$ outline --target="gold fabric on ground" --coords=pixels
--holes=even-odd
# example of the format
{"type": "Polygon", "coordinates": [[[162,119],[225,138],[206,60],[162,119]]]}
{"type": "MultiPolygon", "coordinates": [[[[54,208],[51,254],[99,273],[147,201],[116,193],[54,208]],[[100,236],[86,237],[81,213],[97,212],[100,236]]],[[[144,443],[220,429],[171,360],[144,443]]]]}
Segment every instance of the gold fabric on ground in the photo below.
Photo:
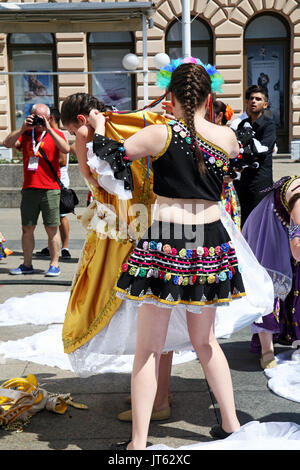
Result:
{"type": "MultiPolygon", "coordinates": [[[[128,256],[133,246],[130,242],[126,241],[119,243],[112,239],[107,238],[103,239],[98,238],[96,232],[89,232],[85,243],[74,280],[64,322],[62,336],[65,353],[70,353],[89,341],[102,329],[106,326],[123,301],[117,297],[114,287],[121,272],[121,265],[128,256]]],[[[148,125],[166,123],[167,121],[163,116],[149,112],[140,112],[132,114],[109,114],[110,118],[106,125],[106,136],[115,140],[120,141],[127,138],[145,126],[144,117],[148,125]]],[[[147,207],[148,215],[148,227],[151,223],[151,207],[155,200],[155,196],[153,192],[153,175],[150,164],[149,178],[147,178],[147,159],[141,159],[133,162],[131,166],[133,177],[134,188],[131,200],[127,201],[127,208],[134,204],[143,204],[147,207]]],[[[99,191],[92,187],[93,197],[101,203],[113,205],[116,209],[116,213],[121,216],[119,208],[119,201],[117,197],[109,194],[103,190],[99,191]]]]}

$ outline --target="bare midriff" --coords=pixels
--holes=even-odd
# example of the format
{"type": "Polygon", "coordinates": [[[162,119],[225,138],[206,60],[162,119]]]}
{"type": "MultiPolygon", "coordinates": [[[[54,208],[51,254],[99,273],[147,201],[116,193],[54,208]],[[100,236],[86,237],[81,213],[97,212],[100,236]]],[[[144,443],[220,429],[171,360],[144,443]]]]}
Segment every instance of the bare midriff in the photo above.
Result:
{"type": "Polygon", "coordinates": [[[154,220],[187,225],[195,225],[211,223],[220,219],[220,211],[217,201],[209,201],[202,199],[179,199],[157,196],[153,217],[154,220]]]}

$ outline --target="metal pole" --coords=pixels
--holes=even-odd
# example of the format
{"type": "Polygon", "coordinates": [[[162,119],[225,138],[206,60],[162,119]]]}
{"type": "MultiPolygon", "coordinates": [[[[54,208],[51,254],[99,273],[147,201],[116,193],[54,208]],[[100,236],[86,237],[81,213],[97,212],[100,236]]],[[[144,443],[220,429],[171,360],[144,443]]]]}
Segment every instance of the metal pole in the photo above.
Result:
{"type": "Polygon", "coordinates": [[[191,29],[190,8],[190,0],[182,0],[182,56],[185,57],[191,57],[191,29]]]}
{"type": "Polygon", "coordinates": [[[147,37],[147,19],[146,15],[143,15],[143,68],[144,88],[143,86],[144,94],[144,106],[148,106],[148,58],[147,37]]]}

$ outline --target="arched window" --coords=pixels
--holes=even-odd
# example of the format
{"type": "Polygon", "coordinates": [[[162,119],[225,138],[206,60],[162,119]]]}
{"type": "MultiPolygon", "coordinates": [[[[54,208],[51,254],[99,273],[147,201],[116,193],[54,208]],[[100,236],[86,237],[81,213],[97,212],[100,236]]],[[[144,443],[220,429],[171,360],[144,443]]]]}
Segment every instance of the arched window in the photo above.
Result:
{"type": "Polygon", "coordinates": [[[288,127],[289,105],[289,60],[290,48],[289,41],[290,33],[288,25],[281,16],[272,14],[262,14],[255,17],[248,25],[245,31],[245,42],[246,84],[247,87],[253,84],[258,84],[266,88],[268,94],[269,104],[268,108],[265,112],[267,116],[272,117],[276,123],[279,152],[287,152],[289,147],[289,131],[288,127]]]}
{"type": "MultiPolygon", "coordinates": [[[[205,63],[213,63],[213,42],[212,33],[208,25],[204,22],[197,19],[191,21],[191,55],[200,59],[205,63]]],[[[166,35],[166,52],[172,60],[182,56],[182,24],[177,20],[171,24],[166,35]]]]}
{"type": "Polygon", "coordinates": [[[21,125],[35,103],[44,103],[50,106],[57,105],[57,83],[56,76],[46,74],[56,70],[56,58],[55,41],[53,35],[49,33],[13,33],[8,36],[8,46],[9,68],[10,72],[26,72],[21,74],[12,75],[10,81],[12,113],[12,128],[17,128],[21,125]]]}
{"type": "Polygon", "coordinates": [[[88,51],[89,71],[95,72],[98,71],[111,73],[103,73],[89,75],[89,89],[91,93],[107,105],[114,106],[120,110],[128,110],[135,109],[135,92],[136,78],[135,74],[123,73],[112,73],[124,70],[122,66],[122,60],[125,55],[131,52],[134,53],[134,42],[132,33],[128,32],[96,32],[94,33],[89,33],[88,40],[88,51]]]}

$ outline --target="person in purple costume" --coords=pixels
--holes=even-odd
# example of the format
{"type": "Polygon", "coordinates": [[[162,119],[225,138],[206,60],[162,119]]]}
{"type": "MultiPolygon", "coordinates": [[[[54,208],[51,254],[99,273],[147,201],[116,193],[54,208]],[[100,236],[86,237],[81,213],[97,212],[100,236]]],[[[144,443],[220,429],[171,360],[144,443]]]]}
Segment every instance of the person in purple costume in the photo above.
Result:
{"type": "Polygon", "coordinates": [[[263,318],[263,322],[252,324],[252,337],[250,351],[254,353],[261,353],[260,364],[263,369],[273,367],[277,364],[274,355],[274,343],[288,345],[300,339],[300,305],[299,301],[300,279],[300,176],[288,176],[281,179],[265,190],[268,194],[251,213],[244,226],[242,232],[260,264],[266,268],[273,281],[275,298],[273,312],[263,318]]]}

